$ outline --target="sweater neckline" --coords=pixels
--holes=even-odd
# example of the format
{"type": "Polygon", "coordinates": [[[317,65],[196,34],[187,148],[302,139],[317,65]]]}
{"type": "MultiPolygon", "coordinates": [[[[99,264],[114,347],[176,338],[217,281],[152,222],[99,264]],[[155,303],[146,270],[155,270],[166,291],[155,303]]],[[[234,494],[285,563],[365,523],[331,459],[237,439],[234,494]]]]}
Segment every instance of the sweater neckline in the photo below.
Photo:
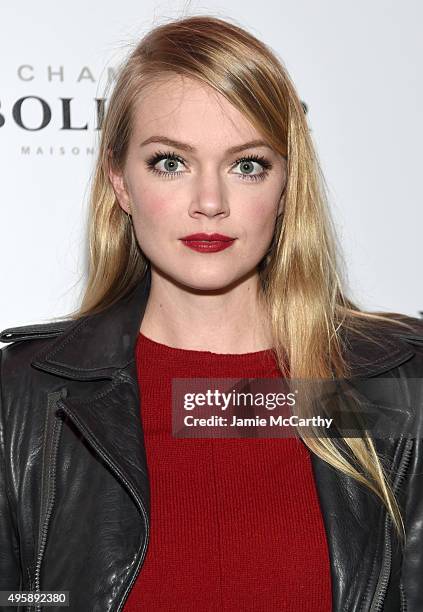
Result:
{"type": "Polygon", "coordinates": [[[233,361],[238,359],[242,361],[249,360],[254,361],[255,359],[260,360],[264,357],[272,357],[274,353],[272,348],[265,349],[244,353],[217,353],[212,351],[174,347],[156,341],[146,336],[140,331],[138,335],[138,345],[142,345],[146,347],[150,353],[152,352],[156,354],[178,356],[182,358],[191,357],[205,358],[227,360],[233,361]]]}

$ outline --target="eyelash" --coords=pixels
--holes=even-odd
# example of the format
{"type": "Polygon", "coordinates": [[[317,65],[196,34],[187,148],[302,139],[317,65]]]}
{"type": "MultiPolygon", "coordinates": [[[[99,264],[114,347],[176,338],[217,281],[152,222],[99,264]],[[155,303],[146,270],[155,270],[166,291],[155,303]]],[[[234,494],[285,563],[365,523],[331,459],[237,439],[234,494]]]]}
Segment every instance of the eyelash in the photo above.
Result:
{"type": "MultiPolygon", "coordinates": [[[[161,152],[159,151],[146,161],[149,171],[165,178],[172,179],[184,173],[179,171],[169,172],[158,170],[154,167],[158,162],[167,159],[175,160],[185,165],[185,160],[181,157],[173,152],[161,152]]],[[[265,157],[256,155],[249,155],[236,160],[232,166],[235,166],[242,162],[249,161],[254,161],[259,163],[264,169],[260,174],[252,175],[240,174],[242,180],[257,181],[265,179],[269,172],[268,172],[272,167],[272,165],[265,157]]]]}

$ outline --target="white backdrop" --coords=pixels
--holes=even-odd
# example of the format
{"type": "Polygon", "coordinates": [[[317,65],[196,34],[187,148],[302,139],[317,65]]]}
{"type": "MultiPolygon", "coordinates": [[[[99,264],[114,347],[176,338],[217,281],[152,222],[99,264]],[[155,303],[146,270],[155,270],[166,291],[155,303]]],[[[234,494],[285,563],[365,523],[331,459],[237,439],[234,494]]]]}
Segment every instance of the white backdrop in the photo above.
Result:
{"type": "Polygon", "coordinates": [[[301,98],[309,107],[308,120],[328,186],[332,211],[342,241],[352,295],[363,309],[398,311],[417,317],[423,309],[422,265],[423,219],[422,207],[423,71],[422,3],[417,0],[395,2],[388,0],[285,0],[216,2],[166,2],[122,0],[115,2],[74,0],[65,11],[64,4],[46,0],[37,3],[21,0],[19,7],[10,1],[2,5],[0,29],[0,158],[2,194],[0,216],[1,283],[0,328],[39,322],[66,314],[77,306],[81,293],[85,263],[85,234],[88,188],[97,146],[96,98],[103,98],[105,84],[130,47],[146,31],[166,18],[202,13],[233,19],[272,47],[286,65],[301,98]]]}

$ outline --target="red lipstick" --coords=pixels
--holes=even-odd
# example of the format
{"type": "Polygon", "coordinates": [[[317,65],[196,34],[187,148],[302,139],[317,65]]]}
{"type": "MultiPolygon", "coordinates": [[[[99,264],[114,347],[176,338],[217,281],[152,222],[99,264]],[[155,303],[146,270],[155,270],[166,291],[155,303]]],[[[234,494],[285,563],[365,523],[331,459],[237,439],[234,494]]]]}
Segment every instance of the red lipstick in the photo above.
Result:
{"type": "Polygon", "coordinates": [[[236,238],[216,233],[209,234],[203,233],[195,233],[181,238],[181,241],[188,247],[198,252],[202,252],[204,253],[220,251],[227,248],[232,245],[236,238]]]}

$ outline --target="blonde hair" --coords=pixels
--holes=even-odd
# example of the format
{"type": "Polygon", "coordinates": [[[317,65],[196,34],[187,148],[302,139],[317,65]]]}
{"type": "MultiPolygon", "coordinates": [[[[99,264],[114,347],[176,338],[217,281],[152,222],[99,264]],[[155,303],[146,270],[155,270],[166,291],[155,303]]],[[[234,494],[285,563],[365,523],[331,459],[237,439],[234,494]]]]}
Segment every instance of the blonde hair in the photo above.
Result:
{"type": "MultiPolygon", "coordinates": [[[[79,309],[67,316],[74,319],[102,311],[131,291],[147,271],[149,264],[140,249],[128,218],[117,202],[108,174],[109,164],[123,170],[133,123],[134,106],[144,88],[161,77],[180,75],[199,80],[220,93],[250,121],[276,151],[287,159],[287,179],[284,210],[277,223],[269,251],[258,268],[273,333],[275,353],[282,373],[293,379],[317,379],[348,378],[351,369],[343,356],[344,346],[340,330],[349,328],[365,334],[365,321],[387,321],[404,326],[398,317],[365,312],[347,298],[340,273],[341,256],[329,212],[325,182],[310,135],[303,105],[284,66],[269,47],[237,25],[213,16],[202,15],[175,19],[154,28],[138,42],[120,69],[103,122],[98,157],[91,188],[89,215],[89,261],[88,280],[79,309]]],[[[376,494],[387,509],[401,539],[405,536],[401,513],[383,466],[370,437],[342,439],[351,461],[346,458],[331,438],[316,436],[302,438],[309,449],[329,464],[363,484],[376,494]]]]}

